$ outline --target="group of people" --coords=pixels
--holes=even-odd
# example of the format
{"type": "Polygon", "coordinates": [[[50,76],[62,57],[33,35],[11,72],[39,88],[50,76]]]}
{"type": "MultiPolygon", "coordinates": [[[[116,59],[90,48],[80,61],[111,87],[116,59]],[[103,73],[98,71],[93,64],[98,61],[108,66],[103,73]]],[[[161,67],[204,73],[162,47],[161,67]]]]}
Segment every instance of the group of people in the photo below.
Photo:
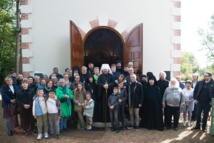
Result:
{"type": "Polygon", "coordinates": [[[30,129],[34,135],[38,134],[37,139],[42,139],[44,132],[44,138],[54,137],[59,138],[61,132],[65,131],[72,122],[80,129],[91,130],[93,122],[99,122],[106,123],[111,122],[111,130],[118,132],[121,130],[131,129],[135,128],[138,132],[141,127],[153,130],[163,131],[166,126],[167,131],[172,128],[177,132],[181,110],[183,114],[184,121],[183,126],[191,126],[191,120],[197,120],[196,126],[191,129],[196,130],[201,128],[200,124],[201,120],[201,114],[203,111],[202,131],[206,132],[206,125],[208,116],[211,106],[211,99],[214,98],[214,84],[211,72],[205,72],[203,80],[198,81],[199,76],[196,74],[193,75],[193,80],[188,80],[183,84],[179,75],[169,81],[166,78],[166,72],[160,72],[158,82],[151,71],[144,75],[135,74],[132,61],[122,68],[120,60],[116,64],[112,64],[111,67],[107,64],[103,64],[101,68],[95,67],[93,63],[89,63],[88,68],[84,65],[81,69],[81,73],[76,65],[72,69],[66,68],[64,75],[58,74],[58,68],[53,68],[53,72],[49,77],[46,75],[24,78],[22,74],[16,76],[15,72],[11,72],[11,75],[5,78],[6,85],[2,86],[1,90],[2,96],[3,118],[5,118],[8,135],[11,136],[15,133],[14,126],[20,126],[23,130],[22,136],[25,137],[30,129]],[[125,118],[130,119],[130,124],[125,124],[125,118]],[[20,125],[18,121],[18,115],[20,115],[20,125]],[[173,125],[172,122],[172,115],[173,117],[173,125]]]}

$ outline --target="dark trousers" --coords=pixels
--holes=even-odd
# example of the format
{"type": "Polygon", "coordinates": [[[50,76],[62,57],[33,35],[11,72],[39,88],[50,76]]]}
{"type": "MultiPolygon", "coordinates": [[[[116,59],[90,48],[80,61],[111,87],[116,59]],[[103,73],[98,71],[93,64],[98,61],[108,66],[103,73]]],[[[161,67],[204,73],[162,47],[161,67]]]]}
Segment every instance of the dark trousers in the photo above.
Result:
{"type": "Polygon", "coordinates": [[[173,115],[174,121],[173,128],[177,128],[178,126],[178,122],[179,118],[180,108],[178,107],[172,107],[167,105],[167,127],[171,128],[171,126],[172,122],[171,124],[172,118],[173,115]]]}
{"type": "Polygon", "coordinates": [[[194,109],[192,112],[192,119],[190,120],[194,120],[192,121],[196,120],[196,105],[198,104],[195,104],[194,109]]]}
{"type": "Polygon", "coordinates": [[[122,128],[126,127],[125,126],[124,122],[125,116],[125,105],[119,105],[119,114],[120,120],[122,123],[122,128]]]}
{"type": "Polygon", "coordinates": [[[21,114],[21,121],[22,119],[21,123],[23,126],[23,131],[27,131],[28,127],[30,127],[31,131],[35,130],[36,129],[35,126],[36,121],[33,116],[32,113],[32,108],[28,109],[23,109],[22,113],[21,114]]]}
{"type": "Polygon", "coordinates": [[[165,109],[164,107],[164,126],[167,126],[167,122],[168,124],[167,119],[167,105],[165,109]]]}
{"type": "Polygon", "coordinates": [[[201,114],[203,110],[203,114],[202,127],[204,130],[206,128],[208,115],[210,110],[211,106],[208,102],[207,104],[202,103],[198,103],[196,107],[196,120],[197,118],[196,128],[200,128],[201,126],[200,127],[201,119],[201,114]]]}
{"type": "Polygon", "coordinates": [[[119,114],[119,109],[115,109],[111,110],[110,108],[109,112],[110,110],[110,114],[111,124],[112,128],[116,128],[116,130],[119,126],[118,116],[119,114]]]}

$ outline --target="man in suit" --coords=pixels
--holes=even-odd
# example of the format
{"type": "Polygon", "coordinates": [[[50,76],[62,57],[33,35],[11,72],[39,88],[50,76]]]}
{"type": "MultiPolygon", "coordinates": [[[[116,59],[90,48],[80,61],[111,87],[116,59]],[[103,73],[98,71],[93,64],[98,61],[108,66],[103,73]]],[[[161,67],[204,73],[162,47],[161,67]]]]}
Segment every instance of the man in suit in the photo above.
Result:
{"type": "Polygon", "coordinates": [[[195,104],[197,104],[196,107],[196,117],[197,121],[196,126],[191,130],[200,130],[201,126],[200,124],[201,122],[201,114],[203,110],[202,130],[204,132],[206,132],[206,128],[208,115],[211,107],[211,99],[214,98],[214,83],[212,77],[212,73],[208,72],[207,71],[204,75],[204,79],[198,82],[198,83],[195,88],[194,93],[195,104]]]}

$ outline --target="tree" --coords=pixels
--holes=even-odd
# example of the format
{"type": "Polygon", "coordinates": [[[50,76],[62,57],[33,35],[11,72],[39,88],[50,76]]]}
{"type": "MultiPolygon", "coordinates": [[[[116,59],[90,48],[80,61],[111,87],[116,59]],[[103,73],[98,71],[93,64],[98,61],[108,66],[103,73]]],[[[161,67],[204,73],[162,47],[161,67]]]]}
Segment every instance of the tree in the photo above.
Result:
{"type": "Polygon", "coordinates": [[[12,0],[1,0],[0,3],[0,74],[0,85],[2,85],[3,81],[4,78],[9,74],[11,70],[15,70],[15,61],[16,43],[16,38],[17,30],[15,20],[16,22],[16,15],[15,11],[16,1],[12,0]]]}
{"type": "Polygon", "coordinates": [[[204,45],[204,46],[203,50],[207,51],[208,60],[213,64],[214,64],[214,15],[212,15],[211,18],[211,22],[209,24],[209,29],[207,30],[199,29],[198,32],[202,39],[202,45],[204,45]]]}
{"type": "Polygon", "coordinates": [[[181,67],[182,79],[186,80],[191,78],[192,74],[199,71],[199,66],[195,57],[192,53],[184,52],[182,54],[181,63],[181,67]]]}

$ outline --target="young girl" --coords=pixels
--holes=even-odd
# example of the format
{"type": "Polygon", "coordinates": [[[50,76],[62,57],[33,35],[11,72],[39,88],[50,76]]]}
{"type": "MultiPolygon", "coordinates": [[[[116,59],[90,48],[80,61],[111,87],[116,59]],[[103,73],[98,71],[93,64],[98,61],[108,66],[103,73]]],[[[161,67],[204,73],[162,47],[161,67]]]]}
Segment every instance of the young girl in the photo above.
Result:
{"type": "Polygon", "coordinates": [[[91,97],[94,101],[95,99],[96,90],[95,92],[96,87],[96,84],[95,84],[93,76],[89,76],[89,77],[86,81],[85,87],[86,91],[90,92],[91,96],[91,97]]]}
{"type": "Polygon", "coordinates": [[[37,120],[37,124],[38,134],[37,140],[41,140],[42,138],[42,131],[44,125],[44,136],[46,139],[49,138],[48,135],[48,129],[47,116],[47,112],[46,99],[44,97],[44,93],[43,89],[38,88],[37,91],[37,95],[34,101],[33,102],[33,115],[36,120],[37,120]]]}
{"type": "Polygon", "coordinates": [[[82,83],[79,83],[76,90],[75,89],[74,95],[75,95],[73,100],[74,104],[74,110],[77,114],[80,125],[83,130],[85,125],[83,118],[83,116],[82,112],[83,114],[84,101],[85,93],[86,95],[84,88],[83,90],[83,86],[82,83]]]}
{"type": "Polygon", "coordinates": [[[91,97],[91,96],[90,92],[87,92],[86,94],[86,98],[84,102],[85,106],[84,105],[84,110],[83,115],[86,116],[87,125],[86,130],[91,130],[92,128],[92,124],[93,120],[91,119],[93,119],[94,107],[94,101],[91,97]]]}

